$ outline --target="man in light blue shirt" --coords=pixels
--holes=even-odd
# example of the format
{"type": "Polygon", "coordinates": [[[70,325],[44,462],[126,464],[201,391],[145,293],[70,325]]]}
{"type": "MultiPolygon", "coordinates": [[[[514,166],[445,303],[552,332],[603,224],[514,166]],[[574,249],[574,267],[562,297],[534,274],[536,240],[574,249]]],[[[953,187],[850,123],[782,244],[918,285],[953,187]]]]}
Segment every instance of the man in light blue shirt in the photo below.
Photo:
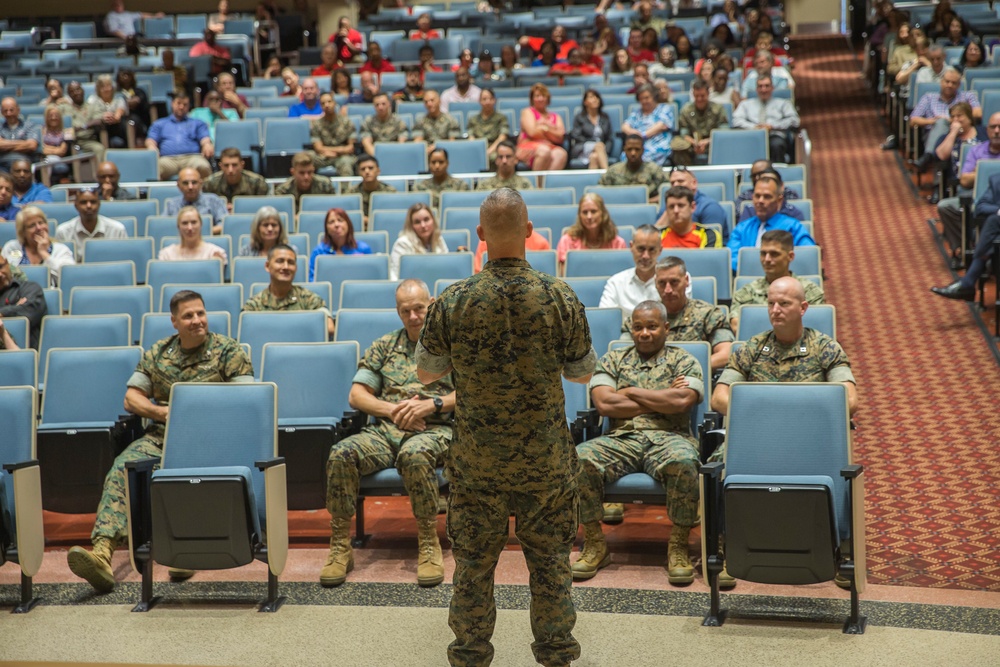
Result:
{"type": "Polygon", "coordinates": [[[290,107],[288,113],[288,117],[318,117],[323,115],[323,111],[319,99],[319,86],[313,78],[307,78],[302,81],[301,86],[303,97],[303,101],[290,107]]]}
{"type": "Polygon", "coordinates": [[[203,217],[210,216],[213,221],[213,233],[218,234],[222,233],[222,222],[228,212],[225,199],[217,195],[202,192],[203,180],[198,170],[191,168],[185,168],[179,172],[177,184],[182,196],[165,199],[164,215],[173,216],[177,215],[181,208],[188,206],[194,206],[203,217]]]}
{"type": "Polygon", "coordinates": [[[207,178],[212,172],[208,160],[214,156],[214,147],[207,124],[188,115],[190,108],[190,99],[186,92],[179,91],[174,94],[171,104],[172,113],[167,117],[155,121],[150,128],[145,143],[147,149],[156,150],[159,154],[159,172],[160,180],[169,180],[182,169],[189,167],[197,169],[203,178],[207,178]]]}
{"type": "Polygon", "coordinates": [[[12,163],[11,171],[14,187],[14,194],[12,200],[15,205],[23,206],[34,203],[52,203],[52,193],[43,183],[35,182],[31,169],[31,161],[24,159],[17,159],[12,163]]]}
{"type": "Polygon", "coordinates": [[[743,247],[758,247],[762,236],[767,231],[776,229],[790,232],[793,236],[794,246],[806,246],[817,245],[801,222],[789,216],[779,212],[783,201],[783,184],[775,177],[767,173],[760,175],[754,186],[754,195],[753,199],[756,215],[736,225],[727,244],[731,251],[732,259],[732,268],[736,272],[739,250],[743,247]]]}

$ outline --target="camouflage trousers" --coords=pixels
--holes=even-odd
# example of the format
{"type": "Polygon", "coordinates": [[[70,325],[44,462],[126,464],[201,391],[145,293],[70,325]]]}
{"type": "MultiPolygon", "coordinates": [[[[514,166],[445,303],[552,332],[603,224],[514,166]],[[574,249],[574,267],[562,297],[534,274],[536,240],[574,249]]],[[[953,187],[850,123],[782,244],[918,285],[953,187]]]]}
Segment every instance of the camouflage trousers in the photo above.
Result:
{"type": "Polygon", "coordinates": [[[693,526],[697,521],[699,491],[698,483],[699,452],[694,440],[675,433],[663,431],[635,431],[603,436],[585,442],[576,447],[581,467],[580,485],[581,507],[580,523],[599,522],[604,514],[602,506],[604,486],[634,472],[644,472],[664,485],[669,519],[676,525],[693,526]]]}
{"type": "Polygon", "coordinates": [[[125,489],[126,475],[125,466],[127,462],[149,458],[161,459],[163,440],[162,435],[148,434],[129,445],[115,460],[105,479],[103,493],[98,507],[96,520],[91,537],[92,542],[99,538],[107,538],[117,547],[127,542],[127,509],[125,489]]]}
{"type": "Polygon", "coordinates": [[[332,167],[336,169],[339,176],[355,176],[355,171],[356,157],[353,155],[343,155],[336,157],[323,157],[312,151],[308,151],[314,165],[317,170],[325,167],[332,167]]]}
{"type": "Polygon", "coordinates": [[[569,556],[577,531],[578,496],[575,482],[536,492],[479,490],[452,486],[449,494],[447,530],[456,564],[448,623],[457,638],[448,647],[448,662],[454,667],[479,667],[491,664],[494,650],[490,641],[495,625],[494,573],[500,554],[509,540],[509,515],[515,515],[515,533],[520,542],[529,571],[530,621],[534,640],[531,647],[536,660],[543,664],[564,664],[580,657],[580,645],[572,635],[576,614],[571,594],[572,584],[569,556]]]}
{"type": "Polygon", "coordinates": [[[411,502],[412,510],[416,519],[431,519],[437,516],[439,495],[438,479],[435,468],[440,465],[451,441],[452,428],[448,426],[430,426],[423,432],[415,433],[402,431],[389,423],[365,427],[361,433],[350,436],[332,446],[327,463],[327,508],[333,518],[351,518],[355,512],[361,476],[370,474],[395,466],[402,477],[411,502]]]}

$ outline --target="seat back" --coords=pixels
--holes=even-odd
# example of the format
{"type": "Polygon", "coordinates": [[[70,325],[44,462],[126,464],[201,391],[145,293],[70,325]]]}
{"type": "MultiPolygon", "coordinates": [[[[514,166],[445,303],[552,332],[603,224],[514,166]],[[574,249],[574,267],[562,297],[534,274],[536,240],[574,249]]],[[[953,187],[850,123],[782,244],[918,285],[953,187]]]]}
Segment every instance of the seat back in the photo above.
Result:
{"type": "MultiPolygon", "coordinates": [[[[148,350],[157,342],[176,334],[176,330],[172,325],[170,313],[148,313],[143,316],[141,326],[140,345],[144,350],[148,350]]],[[[208,327],[209,331],[231,337],[231,314],[227,311],[218,311],[206,310],[206,316],[209,323],[208,327]]]]}
{"type": "MultiPolygon", "coordinates": [[[[270,282],[270,277],[265,268],[266,257],[237,257],[232,264],[232,283],[242,285],[245,300],[249,298],[252,284],[262,282],[270,282]]],[[[296,277],[302,279],[308,278],[306,256],[299,254],[296,258],[296,277]]]]}
{"type": "Polygon", "coordinates": [[[486,139],[469,139],[467,140],[455,140],[439,141],[435,143],[435,148],[442,148],[448,151],[449,170],[453,173],[478,173],[489,169],[486,139]]]}
{"type": "Polygon", "coordinates": [[[659,259],[669,256],[675,256],[683,260],[690,275],[694,277],[701,276],[714,276],[716,280],[717,298],[720,302],[728,303],[732,297],[732,265],[730,251],[727,247],[721,248],[702,248],[698,249],[678,248],[669,248],[662,251],[659,259]]]}
{"type": "MultiPolygon", "coordinates": [[[[57,348],[123,347],[131,345],[131,318],[126,314],[114,315],[84,315],[48,316],[43,318],[40,339],[38,376],[45,381],[47,357],[50,350],[57,348]]],[[[81,389],[79,378],[88,376],[77,376],[74,386],[77,392],[81,389]]]]}
{"type": "Polygon", "coordinates": [[[350,409],[348,398],[353,377],[357,369],[359,358],[359,348],[356,342],[295,343],[266,343],[263,347],[261,369],[261,379],[265,382],[274,382],[279,388],[278,419],[337,419],[350,409]]]}
{"type": "Polygon", "coordinates": [[[709,165],[745,164],[760,160],[769,160],[769,147],[767,130],[759,129],[713,129],[710,136],[709,157],[709,165]]]}
{"type": "Polygon", "coordinates": [[[0,440],[0,566],[9,558],[20,563],[23,575],[34,576],[40,566],[44,550],[44,535],[37,467],[30,476],[19,482],[30,483],[31,489],[20,487],[15,495],[13,474],[3,469],[3,465],[27,462],[36,459],[36,415],[37,393],[33,386],[0,387],[0,421],[3,425],[3,436],[0,440]]]}
{"type": "MultiPolygon", "coordinates": [[[[121,175],[127,175],[123,180],[130,182],[154,182],[159,180],[158,156],[156,151],[145,149],[109,149],[106,153],[106,160],[113,162],[118,168],[121,175]]],[[[105,216],[109,214],[104,212],[105,216]]]]}
{"type": "Polygon", "coordinates": [[[567,188],[549,189],[532,189],[518,191],[527,207],[538,206],[576,205],[576,192],[574,188],[568,187],[567,188]]]}
{"type": "Polygon", "coordinates": [[[436,280],[453,278],[458,279],[469,277],[473,272],[473,254],[468,252],[451,252],[443,254],[415,254],[403,255],[400,259],[400,266],[399,273],[400,279],[417,279],[422,280],[428,285],[433,285],[436,280]]]}
{"type": "Polygon", "coordinates": [[[573,290],[583,305],[589,308],[595,308],[599,306],[601,298],[603,294],[607,279],[602,277],[568,277],[564,280],[573,290]]]}
{"type": "Polygon", "coordinates": [[[16,350],[0,350],[0,387],[9,387],[24,386],[37,387],[37,351],[30,348],[16,350]]]}
{"type": "MultiPolygon", "coordinates": [[[[69,315],[95,315],[127,313],[133,323],[141,323],[143,315],[152,311],[152,289],[147,285],[140,286],[108,287],[76,287],[71,291],[69,301],[69,315]]],[[[133,325],[132,335],[134,343],[138,341],[140,331],[133,325]]]]}
{"type": "Polygon", "coordinates": [[[332,311],[340,310],[339,298],[341,293],[340,286],[346,280],[389,280],[389,258],[385,255],[321,255],[316,258],[314,277],[316,282],[322,281],[331,283],[334,297],[333,303],[329,304],[332,311]]]}
{"type": "Polygon", "coordinates": [[[598,195],[604,200],[605,204],[648,204],[648,188],[644,185],[610,186],[591,185],[585,188],[585,193],[593,193],[598,195]]]}
{"type": "Polygon", "coordinates": [[[335,340],[339,342],[346,341],[356,341],[362,354],[371,345],[373,341],[386,334],[401,328],[402,324],[396,309],[341,309],[338,314],[335,340]]]}
{"type": "Polygon", "coordinates": [[[383,280],[346,280],[341,283],[341,289],[339,302],[341,308],[351,309],[364,308],[395,309],[396,305],[395,293],[399,283],[395,281],[383,280]]]}
{"type": "Polygon", "coordinates": [[[83,250],[83,260],[86,264],[131,261],[135,268],[135,276],[138,281],[145,282],[147,265],[154,256],[153,238],[141,237],[143,238],[111,239],[101,239],[85,240],[83,250]]]}
{"type": "Polygon", "coordinates": [[[61,267],[59,286],[64,295],[70,296],[74,287],[99,287],[132,286],[136,284],[135,266],[131,260],[98,263],[70,264],[61,267]]]}
{"type": "MultiPolygon", "coordinates": [[[[7,317],[3,319],[3,325],[19,348],[26,349],[29,345],[29,339],[30,325],[27,317],[7,317]]],[[[52,313],[58,315],[61,313],[52,313]]]]}
{"type": "Polygon", "coordinates": [[[162,310],[158,295],[162,294],[162,287],[167,284],[221,284],[223,276],[223,265],[217,258],[207,260],[187,260],[179,261],[153,260],[148,263],[147,270],[146,284],[152,288],[155,301],[154,310],[162,310]]]}
{"type": "Polygon", "coordinates": [[[323,311],[310,311],[242,312],[239,317],[238,338],[239,342],[249,344],[251,348],[251,360],[257,377],[260,377],[260,363],[264,344],[270,342],[327,342],[327,316],[323,311]]]}
{"type": "Polygon", "coordinates": [[[570,250],[566,255],[565,272],[566,277],[602,277],[607,278],[616,273],[634,267],[634,261],[630,250],[570,250]]]}
{"type": "Polygon", "coordinates": [[[128,345],[115,347],[81,347],[74,349],[61,348],[48,350],[45,371],[45,390],[42,395],[42,407],[41,426],[61,424],[65,426],[102,423],[107,426],[115,422],[122,413],[127,381],[137,367],[143,351],[139,346],[128,345]],[[86,389],[81,388],[81,378],[86,378],[86,389]]]}
{"type": "Polygon", "coordinates": [[[280,213],[285,214],[286,226],[286,231],[291,231],[295,217],[295,206],[294,197],[290,195],[263,195],[261,196],[237,196],[232,199],[233,213],[246,213],[255,214],[262,206],[272,206],[280,213]]]}
{"type": "Polygon", "coordinates": [[[609,350],[610,343],[620,338],[623,321],[623,313],[621,309],[616,307],[606,308],[586,308],[586,314],[590,329],[593,347],[599,358],[609,350]]]}
{"type": "Polygon", "coordinates": [[[206,311],[224,311],[230,313],[231,321],[236,322],[245,302],[250,296],[245,294],[242,284],[237,283],[227,284],[185,284],[169,283],[162,286],[160,294],[156,297],[160,305],[159,312],[169,312],[170,299],[177,293],[184,290],[193,290],[201,295],[206,311]]]}
{"type": "MultiPolygon", "coordinates": [[[[743,341],[749,340],[753,336],[768,331],[772,328],[769,319],[767,305],[744,305],[740,310],[738,326],[737,339],[743,341]]],[[[836,311],[833,305],[823,304],[821,305],[810,305],[803,316],[802,320],[805,327],[812,328],[836,340],[836,311]]]]}
{"type": "MultiPolygon", "coordinates": [[[[796,246],[794,250],[795,256],[789,267],[790,271],[797,275],[820,275],[822,269],[821,250],[820,246],[796,246]]],[[[756,247],[742,247],[739,251],[737,262],[737,276],[752,276],[759,277],[764,275],[764,271],[760,261],[760,249],[756,247]]]]}
{"type": "Polygon", "coordinates": [[[231,147],[238,148],[244,157],[250,156],[253,171],[260,173],[262,167],[260,160],[260,151],[262,145],[260,119],[250,119],[232,122],[217,123],[215,130],[215,145],[221,149],[231,147]]]}
{"type": "Polygon", "coordinates": [[[421,143],[397,143],[377,142],[375,146],[375,157],[379,163],[382,174],[388,176],[413,174],[427,171],[427,159],[425,145],[421,143]]]}

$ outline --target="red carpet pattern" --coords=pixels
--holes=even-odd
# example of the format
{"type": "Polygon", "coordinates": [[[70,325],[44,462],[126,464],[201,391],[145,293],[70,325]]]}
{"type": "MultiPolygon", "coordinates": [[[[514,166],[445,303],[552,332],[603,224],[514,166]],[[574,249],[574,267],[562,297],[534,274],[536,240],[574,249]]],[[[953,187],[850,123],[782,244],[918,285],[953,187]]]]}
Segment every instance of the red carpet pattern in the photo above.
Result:
{"type": "Polygon", "coordinates": [[[827,298],[838,307],[838,338],[851,358],[862,404],[856,416],[856,455],[867,471],[869,579],[872,583],[1000,591],[1000,490],[998,486],[1000,404],[997,395],[998,368],[967,305],[930,295],[928,287],[952,280],[927,226],[928,207],[917,200],[899,169],[894,153],[878,150],[885,133],[853,55],[844,39],[821,38],[795,40],[797,102],[813,143],[810,195],[815,201],[817,235],[823,247],[827,298]]]}

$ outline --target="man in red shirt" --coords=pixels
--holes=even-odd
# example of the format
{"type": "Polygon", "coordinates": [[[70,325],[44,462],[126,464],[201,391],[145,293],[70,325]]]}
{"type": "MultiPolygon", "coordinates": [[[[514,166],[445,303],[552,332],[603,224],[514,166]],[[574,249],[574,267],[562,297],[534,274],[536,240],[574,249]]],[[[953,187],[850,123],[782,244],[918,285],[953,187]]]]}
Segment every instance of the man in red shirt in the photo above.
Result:
{"type": "Polygon", "coordinates": [[[321,50],[321,64],[311,71],[311,76],[330,76],[334,70],[341,66],[338,61],[337,50],[333,44],[327,44],[321,50]]]}
{"type": "Polygon", "coordinates": [[[431,27],[431,16],[428,12],[418,16],[416,23],[417,29],[411,31],[409,39],[414,40],[420,40],[441,39],[440,33],[431,27]]]}
{"type": "Polygon", "coordinates": [[[596,45],[594,39],[590,38],[584,38],[580,43],[581,57],[584,63],[596,68],[599,72],[603,72],[604,60],[601,56],[594,54],[593,51],[596,45]]]}
{"type": "Polygon", "coordinates": [[[634,63],[643,62],[649,63],[657,60],[657,54],[649,50],[642,48],[642,31],[633,27],[629,33],[628,44],[626,49],[634,63]]]}
{"type": "Polygon", "coordinates": [[[380,45],[376,42],[370,42],[367,53],[367,61],[360,67],[359,72],[372,72],[380,74],[387,72],[396,72],[395,67],[388,61],[383,59],[380,45]]]}
{"type": "Polygon", "coordinates": [[[360,32],[352,28],[348,17],[341,17],[338,22],[338,32],[330,36],[329,41],[336,47],[338,60],[342,64],[356,61],[362,52],[362,46],[363,40],[360,32]]]}
{"type": "Polygon", "coordinates": [[[580,49],[570,49],[567,63],[556,63],[551,67],[549,72],[551,75],[568,76],[575,76],[595,74],[602,74],[602,69],[595,67],[584,62],[580,49]]]}
{"type": "Polygon", "coordinates": [[[721,233],[693,221],[692,216],[694,209],[694,191],[681,186],[673,186],[666,193],[665,211],[656,224],[657,228],[664,229],[661,239],[662,248],[721,248],[721,233]]]}
{"type": "Polygon", "coordinates": [[[203,34],[203,40],[193,45],[189,52],[189,57],[212,56],[211,74],[216,75],[228,68],[231,64],[231,54],[228,49],[216,43],[216,33],[210,29],[206,29],[203,34]]]}

